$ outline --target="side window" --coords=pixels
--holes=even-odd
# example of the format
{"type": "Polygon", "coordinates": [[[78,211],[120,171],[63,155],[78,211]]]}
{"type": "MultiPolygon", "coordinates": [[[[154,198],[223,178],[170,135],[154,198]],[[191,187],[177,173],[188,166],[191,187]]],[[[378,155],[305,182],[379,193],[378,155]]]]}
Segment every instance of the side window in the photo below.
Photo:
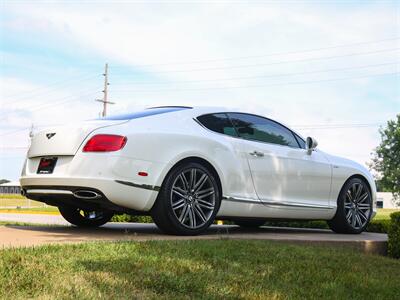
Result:
{"type": "Polygon", "coordinates": [[[222,113],[219,113],[215,114],[209,114],[200,116],[197,118],[200,123],[207,128],[215,132],[231,136],[233,136],[237,137],[237,134],[235,129],[226,114],[222,113]]]}
{"type": "Polygon", "coordinates": [[[300,148],[294,136],[290,130],[279,124],[273,121],[260,117],[252,115],[247,114],[235,113],[228,114],[232,121],[240,137],[247,139],[252,140],[298,148],[300,148]]]}
{"type": "Polygon", "coordinates": [[[300,148],[305,149],[306,149],[306,143],[301,137],[296,134],[294,134],[296,138],[296,139],[298,142],[300,146],[300,148]]]}

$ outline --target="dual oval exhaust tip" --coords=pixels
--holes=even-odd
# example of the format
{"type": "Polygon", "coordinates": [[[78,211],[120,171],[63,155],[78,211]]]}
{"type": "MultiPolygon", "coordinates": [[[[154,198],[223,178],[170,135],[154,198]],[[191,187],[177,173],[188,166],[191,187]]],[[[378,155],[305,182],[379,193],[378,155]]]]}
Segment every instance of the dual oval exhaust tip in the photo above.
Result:
{"type": "MultiPolygon", "coordinates": [[[[92,200],[102,198],[102,195],[96,192],[89,190],[78,190],[74,192],[73,191],[73,196],[79,199],[92,200]]],[[[22,196],[26,196],[27,194],[25,189],[21,189],[21,194],[22,196]]]]}
{"type": "Polygon", "coordinates": [[[78,190],[73,193],[73,194],[76,198],[90,200],[98,199],[102,197],[103,196],[98,193],[90,190],[78,190]]]}

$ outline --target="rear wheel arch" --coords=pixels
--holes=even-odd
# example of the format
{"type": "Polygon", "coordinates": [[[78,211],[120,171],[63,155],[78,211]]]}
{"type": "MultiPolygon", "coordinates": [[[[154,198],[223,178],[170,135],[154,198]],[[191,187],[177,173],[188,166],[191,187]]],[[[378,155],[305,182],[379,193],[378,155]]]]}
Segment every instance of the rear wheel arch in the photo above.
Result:
{"type": "Polygon", "coordinates": [[[222,184],[219,173],[218,172],[216,168],[210,162],[203,158],[196,156],[191,156],[182,159],[178,161],[169,169],[164,178],[161,186],[163,186],[167,177],[173,170],[179,166],[189,163],[198,163],[207,168],[214,176],[217,182],[218,187],[220,194],[221,198],[223,195],[223,191],[222,184]]]}
{"type": "Polygon", "coordinates": [[[216,170],[209,162],[198,157],[189,157],[179,161],[172,166],[166,175],[161,186],[156,200],[151,210],[152,217],[159,229],[168,234],[181,235],[196,235],[202,233],[212,224],[219,210],[222,200],[220,179],[216,170]],[[200,173],[200,177],[195,175],[200,173]]]}

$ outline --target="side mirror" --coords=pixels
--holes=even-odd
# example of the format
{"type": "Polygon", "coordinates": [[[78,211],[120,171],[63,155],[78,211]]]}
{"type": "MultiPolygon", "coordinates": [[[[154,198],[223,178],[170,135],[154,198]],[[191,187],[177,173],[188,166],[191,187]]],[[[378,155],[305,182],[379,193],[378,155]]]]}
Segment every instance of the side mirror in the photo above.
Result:
{"type": "Polygon", "coordinates": [[[306,142],[306,146],[307,154],[311,155],[312,151],[314,151],[318,144],[318,143],[315,139],[311,137],[307,137],[306,142]]]}

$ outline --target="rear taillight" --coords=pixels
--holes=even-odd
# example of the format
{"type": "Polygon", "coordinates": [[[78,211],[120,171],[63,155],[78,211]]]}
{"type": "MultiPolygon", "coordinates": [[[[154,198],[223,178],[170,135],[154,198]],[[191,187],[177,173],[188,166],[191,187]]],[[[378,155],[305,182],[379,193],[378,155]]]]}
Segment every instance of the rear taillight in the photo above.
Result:
{"type": "Polygon", "coordinates": [[[123,148],[127,142],[127,138],[123,136],[117,135],[102,134],[98,134],[90,138],[90,139],[86,144],[83,149],[83,152],[104,152],[117,151],[123,148]]]}

